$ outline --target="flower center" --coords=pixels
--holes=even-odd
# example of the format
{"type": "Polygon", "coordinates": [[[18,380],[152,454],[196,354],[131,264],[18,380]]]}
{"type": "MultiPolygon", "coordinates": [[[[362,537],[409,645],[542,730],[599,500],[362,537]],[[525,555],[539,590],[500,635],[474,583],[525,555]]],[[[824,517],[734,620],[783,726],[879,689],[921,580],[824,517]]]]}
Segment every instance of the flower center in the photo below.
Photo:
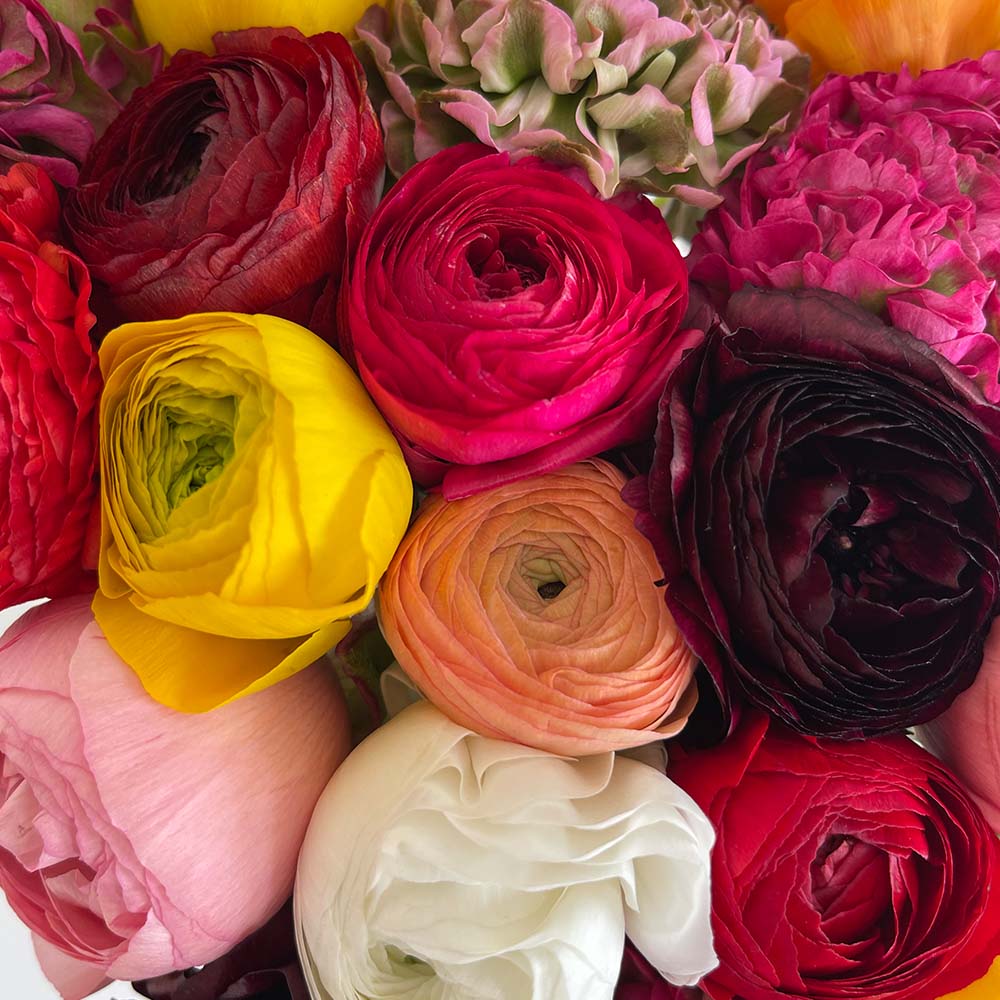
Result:
{"type": "Polygon", "coordinates": [[[190,402],[186,407],[164,407],[160,414],[160,437],[163,444],[162,461],[159,478],[163,488],[169,510],[174,510],[186,499],[219,476],[234,452],[233,432],[238,410],[238,401],[231,396],[215,399],[207,398],[190,402]]]}
{"type": "Polygon", "coordinates": [[[477,288],[484,299],[501,299],[510,297],[543,280],[548,270],[548,261],[536,237],[522,233],[500,233],[493,227],[488,227],[486,231],[469,245],[467,258],[476,278],[477,288]]]}
{"type": "Polygon", "coordinates": [[[547,601],[556,599],[567,586],[566,574],[560,562],[550,556],[536,555],[527,558],[521,565],[521,575],[525,580],[538,594],[542,599],[547,601]]]}
{"type": "Polygon", "coordinates": [[[841,944],[869,943],[880,946],[888,940],[892,932],[892,902],[889,860],[884,851],[851,835],[831,835],[826,838],[811,866],[811,894],[814,906],[820,916],[823,931],[832,943],[841,944]]]}

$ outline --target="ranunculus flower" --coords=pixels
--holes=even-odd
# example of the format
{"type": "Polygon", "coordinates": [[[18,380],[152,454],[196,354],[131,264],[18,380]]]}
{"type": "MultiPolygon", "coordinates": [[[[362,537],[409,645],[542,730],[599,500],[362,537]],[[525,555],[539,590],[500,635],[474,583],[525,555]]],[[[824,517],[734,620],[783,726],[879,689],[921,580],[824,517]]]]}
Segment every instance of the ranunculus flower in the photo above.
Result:
{"type": "Polygon", "coordinates": [[[485,736],[516,741],[568,756],[628,748],[677,734],[695,705],[694,658],[664,603],[657,581],[662,577],[653,548],[634,526],[634,513],[620,497],[626,478],[609,463],[593,460],[448,503],[440,496],[429,497],[402,543],[379,587],[379,622],[397,660],[424,693],[447,717],[485,736]]]}
{"type": "Polygon", "coordinates": [[[821,288],[847,296],[897,328],[913,333],[978,381],[991,401],[1000,401],[1000,345],[1000,296],[996,291],[1000,257],[1000,52],[922,76],[874,74],[858,78],[831,77],[809,100],[801,124],[783,148],[762,153],[751,159],[742,180],[727,189],[725,204],[710,213],[692,244],[691,279],[709,287],[719,305],[745,284],[786,289],[821,288]]]}
{"type": "Polygon", "coordinates": [[[977,807],[950,772],[902,734],[850,744],[801,736],[753,712],[725,744],[672,762],[667,773],[705,809],[719,837],[712,855],[712,921],[720,965],[700,983],[710,1000],[934,1000],[983,978],[1000,949],[1000,844],[977,807]]]}
{"type": "Polygon", "coordinates": [[[307,36],[331,31],[346,33],[353,31],[354,25],[369,5],[369,0],[339,0],[327,3],[317,3],[313,0],[188,0],[167,4],[159,0],[136,0],[135,7],[146,37],[162,43],[169,53],[182,49],[192,49],[210,53],[214,50],[213,37],[217,33],[257,27],[294,27],[307,36]]]}
{"type": "Polygon", "coordinates": [[[1000,46],[1000,7],[992,0],[856,0],[755,0],[755,4],[797,45],[811,56],[814,80],[819,81],[829,72],[853,75],[875,70],[895,72],[906,66],[913,73],[946,67],[964,58],[977,57],[1000,46]]]}
{"type": "Polygon", "coordinates": [[[90,281],[86,268],[76,256],[52,241],[58,225],[59,201],[53,184],[41,169],[21,163],[0,178],[0,484],[0,608],[41,597],[71,594],[94,586],[83,571],[83,553],[90,515],[97,498],[97,407],[102,382],[90,333],[94,318],[90,310],[90,281]]]}
{"type": "Polygon", "coordinates": [[[86,159],[96,139],[103,133],[136,87],[149,81],[161,64],[160,47],[142,50],[131,22],[129,0],[107,0],[106,4],[87,0],[69,0],[47,5],[35,0],[0,0],[0,51],[4,52],[0,75],[0,166],[25,161],[44,168],[58,184],[75,185],[79,167],[86,159]]]}
{"type": "Polygon", "coordinates": [[[987,632],[1000,604],[1000,414],[945,359],[846,300],[817,290],[791,293],[746,289],[730,301],[727,321],[736,332],[726,337],[718,330],[686,358],[661,398],[657,445],[641,522],[653,538],[666,574],[666,599],[684,633],[722,690],[732,681],[747,698],[804,732],[848,738],[897,730],[938,716],[977,676],[987,632]]]}
{"type": "Polygon", "coordinates": [[[677,330],[688,300],[684,264],[659,213],[640,196],[627,196],[610,203],[599,200],[574,179],[532,157],[512,164],[509,156],[467,145],[444,151],[410,171],[382,203],[364,236],[344,292],[345,344],[376,404],[399,435],[415,478],[424,485],[442,482],[445,496],[451,498],[563,465],[641,438],[652,430],[657,397],[666,376],[701,333],[677,330]]]}
{"type": "Polygon", "coordinates": [[[762,145],[792,124],[807,93],[808,61],[792,43],[774,36],[758,9],[729,0],[617,0],[596,7],[587,0],[482,0],[476,3],[442,0],[434,4],[389,0],[385,8],[372,6],[358,24],[358,50],[366,62],[385,134],[389,167],[397,176],[444,148],[473,139],[519,158],[531,154],[582,168],[604,198],[625,190],[668,194],[704,208],[719,202],[714,189],[762,145]]]}
{"type": "Polygon", "coordinates": [[[923,743],[955,772],[972,794],[996,832],[1000,837],[1000,627],[994,625],[986,643],[982,667],[973,685],[959,696],[945,713],[920,728],[919,735],[923,743]]]}
{"type": "Polygon", "coordinates": [[[109,979],[139,979],[213,961],[273,916],[291,890],[297,854],[316,800],[350,745],[344,703],[329,673],[318,667],[304,671],[287,683],[209,714],[194,716],[174,712],[150,700],[129,668],[112,652],[90,612],[87,598],[75,597],[35,608],[12,626],[0,642],[0,883],[13,909],[34,933],[41,965],[67,1000],[83,997],[109,979]]]}
{"type": "Polygon", "coordinates": [[[202,968],[174,972],[132,984],[135,990],[150,1000],[310,1000],[296,949],[291,900],[264,926],[250,935],[227,954],[202,968]]]}
{"type": "MultiPolygon", "coordinates": [[[[121,320],[158,320],[206,310],[265,312],[300,322],[326,338],[333,335],[332,315],[344,259],[378,201],[383,173],[382,141],[377,120],[367,97],[363,73],[344,38],[330,33],[306,38],[293,29],[260,29],[217,36],[215,58],[191,52],[178,55],[150,86],[137,93],[94,150],[67,205],[67,223],[78,249],[121,320]]],[[[183,18],[173,5],[169,17],[183,18]]]]}
{"type": "Polygon", "coordinates": [[[299,950],[313,1000],[423,996],[467,1000],[612,1000],[626,933],[663,975],[677,983],[694,983],[716,964],[709,924],[709,852],[714,838],[711,827],[690,799],[658,770],[611,753],[575,760],[476,735],[452,723],[428,702],[409,707],[355,749],[329,784],[314,813],[300,857],[294,903],[299,950]]]}
{"type": "Polygon", "coordinates": [[[396,442],[351,369],[328,345],[300,326],[269,316],[211,313],[158,323],[126,325],[111,332],[101,345],[100,360],[106,383],[101,402],[102,533],[96,615],[113,648],[135,669],[152,696],[175,708],[199,712],[274,683],[315,661],[349,631],[349,617],[364,609],[406,529],[412,507],[412,486],[396,442]]]}

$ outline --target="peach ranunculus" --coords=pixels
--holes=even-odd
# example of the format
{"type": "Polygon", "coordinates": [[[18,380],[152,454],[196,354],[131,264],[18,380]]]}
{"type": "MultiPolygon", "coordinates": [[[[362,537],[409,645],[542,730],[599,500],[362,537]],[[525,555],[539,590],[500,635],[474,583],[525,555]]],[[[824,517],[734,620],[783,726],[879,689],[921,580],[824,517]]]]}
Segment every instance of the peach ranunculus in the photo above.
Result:
{"type": "Polygon", "coordinates": [[[298,852],[314,807],[329,778],[348,752],[350,735],[345,704],[332,675],[317,664],[279,685],[204,715],[175,713],[147,697],[134,673],[114,654],[93,618],[86,595],[49,603],[25,614],[0,638],[0,885],[15,912],[33,930],[42,968],[67,1000],[78,1000],[110,979],[143,979],[215,960],[264,923],[278,910],[291,891],[298,852]]]}
{"type": "Polygon", "coordinates": [[[756,6],[801,49],[812,57],[814,82],[818,82],[829,72],[854,75],[870,71],[897,72],[905,63],[912,72],[942,68],[965,58],[976,58],[1000,45],[1000,4],[995,0],[756,0],[756,6]]]}
{"type": "Polygon", "coordinates": [[[453,720],[485,736],[516,741],[559,754],[580,755],[640,745],[679,733],[695,705],[694,658],[666,607],[657,582],[662,575],[651,546],[633,525],[633,513],[620,496],[626,478],[607,462],[592,460],[452,502],[433,495],[425,504],[383,578],[378,599],[381,627],[396,657],[426,697],[453,720]]]}

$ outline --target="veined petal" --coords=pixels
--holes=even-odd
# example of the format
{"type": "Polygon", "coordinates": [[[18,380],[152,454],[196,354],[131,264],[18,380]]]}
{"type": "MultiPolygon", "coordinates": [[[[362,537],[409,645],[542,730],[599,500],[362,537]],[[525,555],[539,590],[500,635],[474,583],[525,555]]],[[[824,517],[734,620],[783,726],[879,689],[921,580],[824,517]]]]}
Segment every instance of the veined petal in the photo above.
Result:
{"type": "Polygon", "coordinates": [[[923,70],[942,68],[964,58],[975,58],[1000,45],[1000,7],[992,0],[797,0],[788,6],[785,15],[788,37],[813,57],[813,79],[817,82],[829,72],[854,75],[870,71],[896,72],[905,64],[913,74],[923,70]]]}

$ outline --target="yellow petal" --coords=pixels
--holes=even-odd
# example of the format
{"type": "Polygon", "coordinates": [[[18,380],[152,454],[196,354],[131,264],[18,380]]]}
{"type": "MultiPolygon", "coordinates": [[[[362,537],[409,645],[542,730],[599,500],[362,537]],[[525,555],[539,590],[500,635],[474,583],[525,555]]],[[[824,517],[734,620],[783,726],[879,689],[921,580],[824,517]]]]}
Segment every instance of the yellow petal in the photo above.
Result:
{"type": "Polygon", "coordinates": [[[326,31],[351,33],[356,23],[371,4],[371,0],[338,0],[334,2],[320,2],[316,0],[167,0],[135,0],[134,6],[146,38],[152,43],[160,42],[170,54],[182,48],[199,50],[208,53],[214,52],[212,37],[216,32],[236,30],[253,27],[295,27],[307,36],[326,31]]]}
{"type": "Polygon", "coordinates": [[[947,995],[939,1000],[996,1000],[1000,995],[1000,958],[998,958],[985,977],[962,990],[947,995]]]}
{"type": "Polygon", "coordinates": [[[193,713],[209,711],[245,695],[260,691],[308,666],[339,642],[349,631],[350,623],[346,621],[331,623],[311,636],[280,640],[240,639],[207,634],[153,618],[136,608],[128,598],[110,599],[98,592],[93,600],[93,611],[113,650],[134,669],[145,689],[155,700],[177,711],[193,713]]]}
{"type": "Polygon", "coordinates": [[[107,336],[99,352],[106,386],[101,400],[102,548],[99,568],[100,622],[113,648],[134,668],[152,695],[175,707],[200,711],[282,679],[328,650],[348,630],[347,620],[365,608],[407,527],[412,505],[412,484],[398,444],[354,372],[330,346],[302,327],[270,316],[217,313],[122,326],[107,336]]]}
{"type": "Polygon", "coordinates": [[[977,58],[990,49],[1000,47],[1000,4],[995,0],[798,0],[788,7],[785,16],[788,37],[813,58],[813,80],[817,82],[829,72],[853,75],[869,71],[897,72],[905,63],[912,72],[943,67],[964,58],[977,58]]]}

